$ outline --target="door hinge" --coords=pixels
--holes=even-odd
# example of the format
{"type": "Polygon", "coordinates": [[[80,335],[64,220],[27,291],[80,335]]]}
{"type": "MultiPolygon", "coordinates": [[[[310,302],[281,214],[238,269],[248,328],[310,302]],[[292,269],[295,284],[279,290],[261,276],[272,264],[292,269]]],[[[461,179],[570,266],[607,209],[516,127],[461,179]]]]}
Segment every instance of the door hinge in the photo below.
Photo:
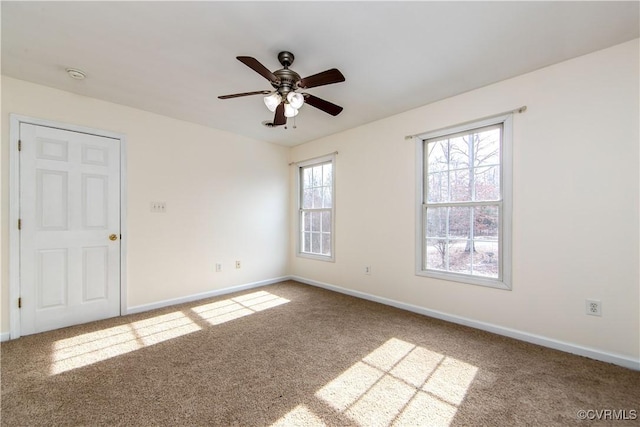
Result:
{"type": "Polygon", "coordinates": [[[21,230],[21,224],[22,226],[21,220],[22,219],[18,219],[18,230],[21,230]]]}
{"type": "Polygon", "coordinates": [[[18,308],[21,308],[22,306],[22,301],[20,296],[18,299],[18,308]]]}
{"type": "Polygon", "coordinates": [[[21,140],[19,140],[18,143],[18,151],[21,151],[22,145],[21,140]]]}

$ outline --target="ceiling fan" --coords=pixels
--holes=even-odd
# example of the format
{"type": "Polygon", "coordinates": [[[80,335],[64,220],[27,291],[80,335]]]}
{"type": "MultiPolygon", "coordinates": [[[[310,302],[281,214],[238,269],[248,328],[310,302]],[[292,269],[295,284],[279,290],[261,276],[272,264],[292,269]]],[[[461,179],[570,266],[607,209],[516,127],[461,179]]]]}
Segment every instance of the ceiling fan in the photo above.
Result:
{"type": "Polygon", "coordinates": [[[266,125],[273,127],[287,124],[287,117],[294,117],[298,114],[298,110],[306,103],[336,117],[344,108],[330,102],[307,93],[298,91],[345,81],[345,78],[340,71],[334,68],[303,78],[288,67],[294,62],[294,56],[291,52],[283,51],[278,54],[278,60],[284,68],[271,72],[254,57],[238,56],[237,59],[270,81],[275,91],[264,90],[219,96],[219,100],[254,95],[265,95],[264,102],[270,111],[275,112],[273,122],[266,125]]]}

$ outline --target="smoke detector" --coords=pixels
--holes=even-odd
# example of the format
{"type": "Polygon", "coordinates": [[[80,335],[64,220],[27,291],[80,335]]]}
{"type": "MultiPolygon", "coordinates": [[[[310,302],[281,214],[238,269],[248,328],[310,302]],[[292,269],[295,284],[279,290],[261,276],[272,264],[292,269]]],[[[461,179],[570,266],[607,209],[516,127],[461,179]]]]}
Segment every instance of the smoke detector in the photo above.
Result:
{"type": "Polygon", "coordinates": [[[78,69],[71,68],[67,68],[66,71],[68,75],[72,78],[76,80],[82,80],[86,78],[86,73],[78,69]]]}

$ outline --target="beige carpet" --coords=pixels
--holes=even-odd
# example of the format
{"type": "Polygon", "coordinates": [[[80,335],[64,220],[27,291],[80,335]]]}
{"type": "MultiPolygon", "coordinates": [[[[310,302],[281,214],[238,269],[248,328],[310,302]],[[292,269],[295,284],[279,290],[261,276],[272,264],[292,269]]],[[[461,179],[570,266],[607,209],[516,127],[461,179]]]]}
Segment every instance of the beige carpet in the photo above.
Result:
{"type": "Polygon", "coordinates": [[[283,283],[207,300],[26,337],[1,344],[2,426],[46,425],[156,425],[243,426],[292,425],[429,426],[435,425],[538,426],[563,425],[640,425],[635,416],[640,410],[640,372],[556,351],[293,282],[283,283]]]}

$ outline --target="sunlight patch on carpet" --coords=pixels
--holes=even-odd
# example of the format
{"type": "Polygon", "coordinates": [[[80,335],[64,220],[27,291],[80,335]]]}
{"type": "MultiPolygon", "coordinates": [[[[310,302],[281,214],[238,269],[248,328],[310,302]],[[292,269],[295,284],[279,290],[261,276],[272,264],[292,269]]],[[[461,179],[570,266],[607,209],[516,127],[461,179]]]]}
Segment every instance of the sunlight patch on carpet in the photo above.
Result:
{"type": "Polygon", "coordinates": [[[53,346],[52,361],[50,368],[50,376],[96,363],[152,345],[185,335],[202,329],[180,311],[170,313],[123,325],[81,335],[55,342],[53,346]]]}
{"type": "Polygon", "coordinates": [[[192,308],[192,311],[206,321],[213,325],[217,325],[268,309],[290,302],[289,300],[275,295],[265,291],[259,291],[199,306],[192,308]]]}
{"type": "Polygon", "coordinates": [[[323,401],[361,426],[419,425],[440,426],[449,426],[454,417],[477,373],[478,368],[472,365],[396,338],[392,338],[346,370],[346,371],[316,392],[315,396],[323,401]]]}
{"type": "Polygon", "coordinates": [[[313,427],[326,426],[326,424],[317,416],[304,405],[298,405],[270,426],[273,427],[283,427],[298,426],[313,427]]]}

